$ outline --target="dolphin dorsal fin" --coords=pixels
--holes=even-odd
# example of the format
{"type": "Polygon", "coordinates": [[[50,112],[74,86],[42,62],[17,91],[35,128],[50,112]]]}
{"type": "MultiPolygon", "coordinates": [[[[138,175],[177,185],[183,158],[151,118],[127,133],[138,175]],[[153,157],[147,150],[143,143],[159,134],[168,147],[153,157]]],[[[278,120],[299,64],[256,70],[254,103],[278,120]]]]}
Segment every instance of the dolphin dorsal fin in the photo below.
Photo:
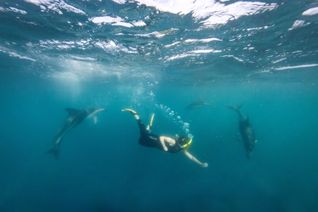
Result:
{"type": "Polygon", "coordinates": [[[80,112],[80,110],[72,108],[66,108],[65,110],[68,112],[69,116],[74,116],[80,112]]]}

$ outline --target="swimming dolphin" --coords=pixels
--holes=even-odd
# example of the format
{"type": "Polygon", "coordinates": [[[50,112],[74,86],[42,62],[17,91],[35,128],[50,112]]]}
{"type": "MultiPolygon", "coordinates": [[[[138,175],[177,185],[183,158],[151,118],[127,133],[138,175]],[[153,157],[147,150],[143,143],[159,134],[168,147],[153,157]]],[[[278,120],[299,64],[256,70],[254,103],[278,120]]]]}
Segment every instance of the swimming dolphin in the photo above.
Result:
{"type": "Polygon", "coordinates": [[[255,146],[256,143],[258,142],[255,136],[254,130],[253,129],[251,125],[248,117],[242,114],[240,110],[241,106],[229,106],[227,107],[233,110],[238,114],[239,118],[239,128],[242,139],[243,140],[247,158],[250,158],[250,154],[253,150],[255,146]]]}
{"type": "Polygon", "coordinates": [[[186,108],[186,109],[190,110],[201,107],[206,106],[210,106],[211,104],[202,100],[196,100],[198,101],[194,101],[187,105],[186,108]]]}
{"type": "Polygon", "coordinates": [[[57,134],[54,138],[52,147],[48,152],[48,153],[53,154],[55,158],[58,158],[59,154],[59,148],[62,140],[67,133],[72,129],[81,123],[87,118],[93,118],[94,123],[96,124],[97,122],[97,113],[104,111],[104,108],[94,108],[84,109],[82,110],[70,108],[66,108],[67,113],[68,111],[68,116],[63,127],[62,128],[57,134]]]}

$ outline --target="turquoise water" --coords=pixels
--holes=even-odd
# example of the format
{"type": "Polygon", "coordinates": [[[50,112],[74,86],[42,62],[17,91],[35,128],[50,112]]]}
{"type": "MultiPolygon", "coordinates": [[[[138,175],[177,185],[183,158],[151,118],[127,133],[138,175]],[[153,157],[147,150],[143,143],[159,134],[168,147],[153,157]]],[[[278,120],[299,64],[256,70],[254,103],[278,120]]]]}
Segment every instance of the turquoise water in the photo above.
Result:
{"type": "Polygon", "coordinates": [[[261,2],[243,1],[211,1],[117,0],[111,1],[26,0],[0,2],[0,171],[0,211],[84,211],[270,211],[313,212],[318,211],[318,146],[317,142],[318,132],[318,5],[316,1],[265,1],[261,2]],[[193,143],[188,150],[201,160],[209,163],[209,168],[202,168],[189,160],[181,153],[172,154],[138,145],[139,131],[135,121],[129,114],[120,111],[127,106],[136,109],[146,123],[152,112],[156,113],[153,132],[166,135],[184,134],[193,136],[193,143]],[[97,125],[90,119],[85,120],[66,135],[61,145],[60,157],[56,160],[47,153],[52,144],[52,140],[67,118],[66,108],[104,107],[106,111],[99,113],[97,125]],[[242,105],[242,113],[248,116],[258,141],[248,160],[239,130],[237,115],[226,107],[230,105],[242,105]],[[206,105],[188,106],[201,101],[206,105]]]}

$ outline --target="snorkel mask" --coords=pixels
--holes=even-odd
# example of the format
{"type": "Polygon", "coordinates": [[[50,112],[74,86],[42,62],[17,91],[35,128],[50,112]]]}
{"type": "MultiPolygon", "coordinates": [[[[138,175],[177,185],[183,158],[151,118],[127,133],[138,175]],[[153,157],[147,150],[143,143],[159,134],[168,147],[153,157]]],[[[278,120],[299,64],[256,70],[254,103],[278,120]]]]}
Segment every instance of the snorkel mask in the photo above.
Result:
{"type": "Polygon", "coordinates": [[[193,138],[194,137],[181,136],[179,137],[178,138],[178,143],[182,149],[187,149],[191,146],[193,138]]]}

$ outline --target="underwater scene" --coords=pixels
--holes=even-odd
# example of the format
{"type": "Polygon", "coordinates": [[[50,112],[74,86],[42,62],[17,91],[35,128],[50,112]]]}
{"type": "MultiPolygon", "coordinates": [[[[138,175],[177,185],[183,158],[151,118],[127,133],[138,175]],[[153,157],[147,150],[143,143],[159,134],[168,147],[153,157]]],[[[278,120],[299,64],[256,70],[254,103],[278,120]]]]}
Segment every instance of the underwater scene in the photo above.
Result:
{"type": "Polygon", "coordinates": [[[150,212],[154,211],[177,212],[318,212],[318,4],[316,0],[296,1],[274,0],[12,0],[1,0],[0,8],[0,212],[150,212]]]}

